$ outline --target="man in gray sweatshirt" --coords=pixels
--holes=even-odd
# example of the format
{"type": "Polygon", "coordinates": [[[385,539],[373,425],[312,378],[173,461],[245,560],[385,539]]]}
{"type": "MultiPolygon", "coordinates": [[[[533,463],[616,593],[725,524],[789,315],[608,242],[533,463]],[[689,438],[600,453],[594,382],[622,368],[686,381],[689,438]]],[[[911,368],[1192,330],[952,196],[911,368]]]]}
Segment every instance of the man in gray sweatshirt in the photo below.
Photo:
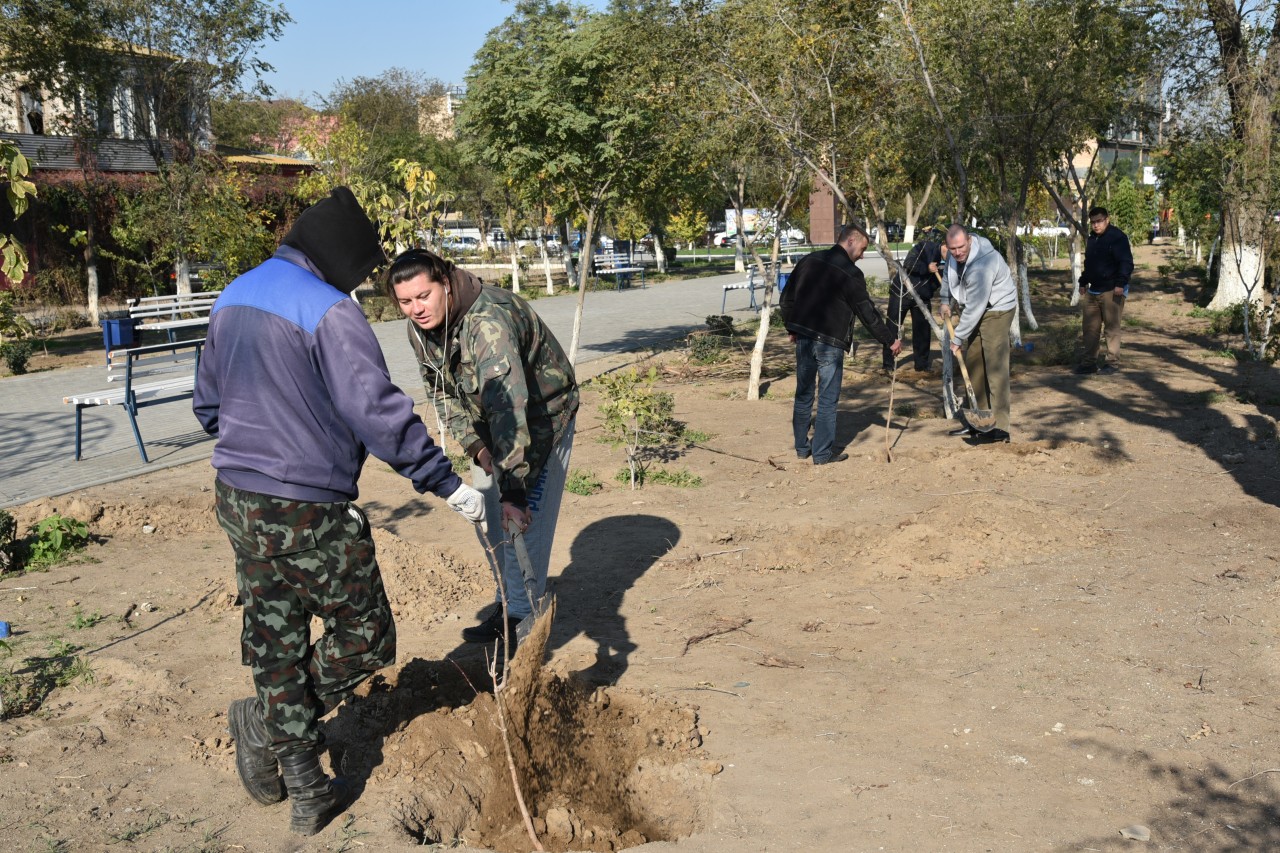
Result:
{"type": "Polygon", "coordinates": [[[1009,335],[1016,305],[1016,288],[1006,262],[985,237],[970,233],[961,225],[952,225],[947,232],[948,259],[941,297],[941,310],[944,317],[950,316],[952,304],[957,304],[963,312],[952,341],[952,352],[963,357],[975,390],[977,407],[993,410],[997,427],[983,434],[966,425],[949,433],[987,442],[1008,442],[1010,437],[1009,335]]]}

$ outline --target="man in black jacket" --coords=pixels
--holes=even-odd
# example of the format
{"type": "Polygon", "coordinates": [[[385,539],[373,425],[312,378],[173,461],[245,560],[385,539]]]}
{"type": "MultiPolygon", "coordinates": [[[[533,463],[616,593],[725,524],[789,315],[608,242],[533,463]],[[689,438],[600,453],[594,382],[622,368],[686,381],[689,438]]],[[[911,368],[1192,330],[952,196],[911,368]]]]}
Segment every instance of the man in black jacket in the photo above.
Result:
{"type": "Polygon", "coordinates": [[[833,455],[837,406],[841,390],[844,354],[851,348],[855,315],[895,357],[902,349],[901,341],[894,338],[869,295],[863,274],[856,265],[870,242],[865,230],[847,224],[840,229],[834,247],[806,255],[791,272],[780,300],[781,315],[796,347],[797,383],[793,412],[793,430],[797,456],[802,459],[812,456],[815,466],[845,460],[848,454],[833,455]],[[817,416],[813,418],[815,380],[817,384],[817,416]],[[813,420],[812,442],[808,431],[813,420]]]}
{"type": "Polygon", "coordinates": [[[1102,329],[1105,325],[1108,354],[1102,373],[1114,373],[1119,367],[1123,311],[1133,270],[1133,260],[1128,238],[1122,230],[1110,223],[1107,208],[1095,207],[1088,212],[1092,232],[1087,239],[1083,272],[1079,280],[1079,288],[1088,290],[1087,294],[1082,293],[1084,359],[1073,371],[1078,374],[1098,373],[1097,357],[1102,329]]]}
{"type": "MultiPolygon", "coordinates": [[[[908,253],[891,283],[887,320],[890,335],[900,339],[903,322],[909,315],[912,327],[912,344],[913,364],[916,371],[927,372],[930,365],[931,328],[926,315],[930,300],[939,287],[936,272],[942,263],[942,234],[936,230],[931,230],[908,253]],[[926,306],[923,311],[907,291],[901,278],[904,273],[915,293],[926,306]]],[[[886,370],[892,370],[896,360],[887,346],[883,352],[883,365],[886,370]]]]}

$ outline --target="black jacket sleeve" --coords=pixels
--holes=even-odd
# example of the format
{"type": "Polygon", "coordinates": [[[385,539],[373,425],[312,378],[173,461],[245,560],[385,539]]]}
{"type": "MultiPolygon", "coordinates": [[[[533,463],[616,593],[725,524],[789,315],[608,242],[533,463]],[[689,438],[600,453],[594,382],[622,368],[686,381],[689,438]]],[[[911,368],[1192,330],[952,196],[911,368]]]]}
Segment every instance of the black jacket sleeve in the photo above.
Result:
{"type": "Polygon", "coordinates": [[[846,300],[852,311],[877,340],[885,346],[891,346],[895,340],[869,294],[863,274],[858,268],[852,267],[851,271],[847,273],[848,277],[845,294],[846,300]]]}

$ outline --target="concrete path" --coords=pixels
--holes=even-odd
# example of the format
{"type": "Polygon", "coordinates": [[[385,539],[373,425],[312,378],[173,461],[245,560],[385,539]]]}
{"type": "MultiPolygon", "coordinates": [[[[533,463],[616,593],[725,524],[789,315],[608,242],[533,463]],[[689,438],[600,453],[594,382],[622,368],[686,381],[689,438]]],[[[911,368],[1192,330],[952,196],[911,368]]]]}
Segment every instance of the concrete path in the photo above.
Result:
{"type": "MultiPolygon", "coordinates": [[[[83,414],[83,459],[74,461],[74,409],[61,401],[69,393],[106,389],[104,367],[86,367],[45,372],[0,380],[0,507],[15,505],[210,457],[214,445],[192,416],[189,398],[141,409],[137,418],[151,463],[141,462],[124,412],[119,406],[87,408],[83,414]]],[[[719,313],[724,284],[744,280],[744,273],[669,282],[619,292],[607,291],[587,293],[578,361],[580,365],[607,356],[658,346],[705,326],[706,315],[719,313]]],[[[419,403],[426,401],[402,322],[374,323],[394,381],[419,403]]],[[[577,294],[537,299],[532,304],[567,350],[570,342],[577,294]]],[[[727,312],[742,319],[753,316],[746,291],[729,292],[727,312]]],[[[885,263],[872,255],[859,263],[867,277],[886,278],[885,263]]]]}

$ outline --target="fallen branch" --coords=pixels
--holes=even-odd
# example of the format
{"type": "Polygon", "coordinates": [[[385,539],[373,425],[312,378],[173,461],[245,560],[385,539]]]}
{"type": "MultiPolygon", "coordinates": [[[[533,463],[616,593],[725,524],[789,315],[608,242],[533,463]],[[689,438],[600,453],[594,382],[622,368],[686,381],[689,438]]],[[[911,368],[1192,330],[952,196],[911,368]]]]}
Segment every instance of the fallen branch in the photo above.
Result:
{"type": "Polygon", "coordinates": [[[686,639],[681,655],[685,655],[691,646],[709,638],[734,632],[741,629],[753,621],[751,617],[744,617],[737,619],[728,619],[723,617],[717,620],[720,623],[701,634],[686,639]]]}
{"type": "Polygon", "coordinates": [[[1275,773],[1280,773],[1280,769],[1268,769],[1254,774],[1232,783],[1228,786],[1228,790],[1234,786],[1266,774],[1275,773]]]}

